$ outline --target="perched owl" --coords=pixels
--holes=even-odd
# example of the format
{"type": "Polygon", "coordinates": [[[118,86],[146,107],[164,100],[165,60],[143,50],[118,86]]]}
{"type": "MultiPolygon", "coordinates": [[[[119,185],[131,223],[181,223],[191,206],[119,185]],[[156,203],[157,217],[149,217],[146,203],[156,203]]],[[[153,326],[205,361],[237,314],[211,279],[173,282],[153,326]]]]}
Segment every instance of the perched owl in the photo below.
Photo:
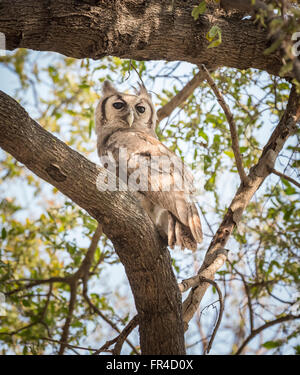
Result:
{"type": "Polygon", "coordinates": [[[195,191],[192,175],[180,158],[161,143],[157,138],[155,131],[157,117],[151,98],[145,87],[141,85],[134,95],[120,92],[107,81],[104,81],[101,99],[97,106],[95,116],[97,139],[97,148],[100,159],[109,156],[117,166],[116,175],[125,183],[129,190],[137,191],[141,204],[157,227],[162,236],[168,240],[168,245],[173,249],[175,244],[183,249],[186,248],[194,251],[197,247],[197,243],[202,242],[202,230],[199,215],[195,204],[191,198],[195,191]]]}

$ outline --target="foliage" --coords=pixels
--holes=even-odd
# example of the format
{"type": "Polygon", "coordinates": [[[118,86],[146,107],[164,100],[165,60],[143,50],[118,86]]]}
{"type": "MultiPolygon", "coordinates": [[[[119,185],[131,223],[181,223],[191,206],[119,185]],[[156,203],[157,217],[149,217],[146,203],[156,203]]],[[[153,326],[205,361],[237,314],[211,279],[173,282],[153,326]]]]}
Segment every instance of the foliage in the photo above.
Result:
{"type": "MultiPolygon", "coordinates": [[[[40,180],[9,155],[1,152],[0,191],[0,292],[6,295],[5,314],[1,316],[0,340],[2,353],[33,354],[57,353],[68,313],[70,297],[70,286],[66,280],[80,268],[96,226],[96,222],[56,190],[40,180]],[[54,278],[61,281],[37,282],[54,278]]],[[[253,325],[257,327],[287,314],[299,314],[299,246],[300,208],[295,187],[288,181],[270,177],[255,196],[228,246],[230,251],[229,262],[218,272],[217,281],[224,293],[225,315],[213,349],[215,354],[235,353],[250,333],[249,306],[253,312],[253,325]]],[[[152,93],[157,109],[167,103],[195,75],[195,69],[186,63],[139,62],[110,57],[97,62],[87,59],[81,61],[48,53],[36,53],[20,49],[1,58],[1,77],[9,71],[14,83],[5,87],[45,129],[53,133],[77,151],[96,162],[94,123],[94,109],[99,96],[99,89],[104,79],[111,79],[122,89],[128,88],[139,79],[130,66],[133,64],[152,93]]],[[[196,254],[172,252],[174,270],[179,280],[193,275],[237,188],[239,179],[231,146],[231,139],[227,121],[207,83],[203,83],[169,118],[161,123],[157,133],[161,141],[186,160],[193,170],[201,193],[199,203],[204,223],[205,240],[196,254]]],[[[72,314],[68,343],[88,349],[67,348],[66,353],[90,353],[116,334],[116,328],[121,329],[135,313],[132,297],[121,266],[109,240],[102,235],[90,269],[87,291],[82,281],[77,285],[75,307],[72,314]]],[[[244,165],[247,170],[257,161],[273,127],[278,123],[287,102],[290,85],[286,80],[253,70],[241,71],[222,69],[214,73],[213,78],[230,106],[235,118],[244,165]]],[[[299,353],[299,344],[296,337],[300,327],[293,321],[279,324],[265,330],[247,346],[246,353],[299,353]]],[[[213,289],[206,297],[203,306],[208,306],[196,316],[187,337],[188,354],[201,354],[204,343],[211,332],[215,316],[210,309],[217,307],[216,296],[213,289]]],[[[299,132],[290,141],[280,156],[276,168],[295,178],[299,175],[299,132]]],[[[221,38],[221,31],[216,29],[209,36],[211,43],[221,38]]],[[[195,18],[206,11],[202,1],[194,14],[195,18]]],[[[134,335],[129,339],[138,350],[138,338],[134,335]]],[[[125,346],[125,352],[132,353],[132,347],[125,346]]]]}

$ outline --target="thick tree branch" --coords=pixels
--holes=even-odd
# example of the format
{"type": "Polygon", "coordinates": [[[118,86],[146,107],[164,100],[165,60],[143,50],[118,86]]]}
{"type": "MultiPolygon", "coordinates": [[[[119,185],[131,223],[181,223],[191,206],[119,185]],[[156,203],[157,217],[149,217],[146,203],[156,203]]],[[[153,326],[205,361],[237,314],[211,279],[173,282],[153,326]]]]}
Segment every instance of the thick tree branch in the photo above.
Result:
{"type": "Polygon", "coordinates": [[[220,3],[221,7],[225,9],[226,10],[237,10],[242,12],[251,13],[258,10],[262,9],[266,11],[269,10],[267,6],[263,1],[257,0],[254,2],[251,0],[221,0],[220,3]]]}
{"type": "Polygon", "coordinates": [[[240,69],[255,68],[264,70],[272,74],[278,75],[282,64],[279,54],[264,55],[263,51],[269,47],[267,31],[254,24],[252,20],[240,19],[218,13],[201,15],[196,22],[191,15],[195,2],[191,1],[182,3],[177,1],[161,0],[146,1],[142,0],[124,0],[89,2],[66,0],[54,1],[42,0],[38,1],[30,0],[2,0],[0,7],[0,31],[6,35],[6,47],[9,51],[19,47],[42,51],[55,51],[71,57],[100,59],[105,56],[117,56],[121,58],[140,60],[151,60],[186,61],[197,65],[204,64],[208,66],[213,62],[215,68],[223,66],[232,67],[240,69]],[[207,49],[208,43],[206,35],[213,25],[218,26],[222,31],[222,42],[218,47],[207,49]]]}
{"type": "MultiPolygon", "coordinates": [[[[224,254],[224,247],[234,229],[241,221],[243,212],[256,192],[270,173],[270,168],[273,168],[276,159],[288,138],[296,132],[296,125],[300,117],[300,97],[296,92],[295,87],[292,87],[288,103],[285,112],[266,145],[258,162],[250,171],[248,177],[250,181],[248,185],[241,184],[226,213],[220,226],[212,240],[207,252],[203,263],[198,272],[199,275],[209,279],[213,279],[216,271],[224,264],[226,257],[224,254]]],[[[186,299],[183,303],[183,317],[186,330],[188,326],[188,323],[193,316],[199,305],[204,295],[209,284],[204,282],[199,286],[193,288],[186,299]]]]}
{"type": "Polygon", "coordinates": [[[136,307],[140,320],[139,328],[142,354],[185,354],[184,334],[182,322],[181,297],[172,268],[170,255],[152,222],[145,212],[139,205],[134,195],[126,191],[99,191],[95,182],[105,178],[104,170],[86,159],[49,133],[27,115],[25,110],[14,100],[0,90],[0,146],[37,175],[54,186],[74,202],[84,209],[103,226],[103,232],[111,239],[123,265],[130,283],[135,300],[136,307]],[[161,285],[168,285],[168,289],[161,288],[161,285]]]}

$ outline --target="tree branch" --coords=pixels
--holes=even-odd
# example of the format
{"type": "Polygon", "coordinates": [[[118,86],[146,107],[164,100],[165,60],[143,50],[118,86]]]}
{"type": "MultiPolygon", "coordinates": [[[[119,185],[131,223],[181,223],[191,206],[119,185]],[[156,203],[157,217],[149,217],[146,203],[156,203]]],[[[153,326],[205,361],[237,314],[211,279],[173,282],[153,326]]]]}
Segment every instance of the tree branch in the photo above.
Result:
{"type": "Polygon", "coordinates": [[[206,282],[214,286],[216,289],[219,296],[220,310],[217,322],[215,326],[209,342],[207,346],[204,350],[204,353],[209,353],[213,343],[216,334],[221,322],[223,314],[224,308],[222,293],[218,285],[215,281],[206,278],[199,275],[194,276],[194,277],[184,280],[179,284],[179,288],[182,293],[191,288],[194,288],[200,285],[201,283],[206,282]]]}
{"type": "Polygon", "coordinates": [[[270,168],[270,172],[290,182],[296,186],[300,188],[300,183],[285,174],[282,173],[273,168],[270,168]]]}
{"type": "Polygon", "coordinates": [[[158,123],[164,119],[165,118],[171,115],[171,114],[177,107],[181,105],[192,95],[194,91],[200,84],[204,79],[205,78],[203,72],[199,71],[192,79],[192,80],[187,83],[180,92],[179,92],[166,104],[157,111],[158,123]]]}
{"type": "Polygon", "coordinates": [[[124,343],[128,336],[139,323],[139,320],[138,315],[135,315],[123,330],[118,337],[114,348],[113,350],[113,354],[116,355],[120,355],[122,347],[124,343]]]}
{"type": "Polygon", "coordinates": [[[64,324],[62,333],[60,341],[61,343],[60,348],[58,353],[59,355],[63,355],[66,347],[65,343],[69,342],[68,341],[69,331],[76,303],[77,291],[77,281],[73,281],[70,285],[70,298],[68,308],[68,313],[64,324]]]}
{"type": "Polygon", "coordinates": [[[84,58],[89,57],[97,60],[107,56],[117,56],[121,58],[140,60],[152,60],[185,61],[198,65],[214,61],[215,67],[227,66],[241,69],[256,68],[278,75],[282,64],[279,54],[264,55],[263,51],[268,48],[268,36],[267,31],[254,24],[252,20],[234,18],[223,14],[213,13],[201,15],[196,22],[191,15],[194,3],[190,2],[181,3],[167,0],[154,0],[146,2],[141,0],[126,0],[110,2],[101,1],[86,3],[70,0],[53,1],[43,0],[38,1],[32,0],[21,1],[17,0],[2,0],[0,10],[0,31],[6,35],[6,49],[11,50],[18,48],[27,48],[40,51],[55,51],[67,56],[78,58],[84,58]],[[205,38],[212,26],[218,26],[222,31],[222,43],[216,48],[207,48],[209,41],[205,38]]]}
{"type": "Polygon", "coordinates": [[[229,124],[232,142],[232,147],[236,163],[237,169],[243,184],[246,185],[250,182],[246,174],[243,166],[242,157],[240,151],[236,126],[233,116],[221,93],[210,75],[204,64],[200,68],[204,75],[208,83],[215,94],[219,103],[223,110],[229,124]]]}
{"type": "Polygon", "coordinates": [[[287,321],[293,320],[300,319],[300,315],[296,316],[290,315],[286,315],[286,316],[278,318],[278,319],[268,322],[263,325],[257,329],[253,330],[249,336],[247,338],[242,344],[239,348],[235,354],[235,355],[239,355],[250,341],[258,334],[264,330],[274,325],[287,321]]]}
{"type": "MultiPolygon", "coordinates": [[[[224,247],[234,229],[241,221],[243,212],[256,192],[270,173],[270,168],[273,168],[276,159],[288,138],[296,132],[296,124],[299,120],[300,116],[300,97],[296,92],[295,88],[293,85],[290,95],[287,107],[277,127],[275,128],[263,150],[260,159],[256,165],[252,167],[248,176],[250,182],[247,186],[241,183],[227,211],[219,228],[214,236],[208,249],[203,263],[198,272],[199,275],[212,280],[216,272],[224,263],[226,259],[224,252],[224,247]]],[[[208,282],[203,282],[200,286],[193,288],[186,299],[183,303],[183,317],[186,330],[190,321],[198,307],[205,293],[208,286],[208,282]]]]}
{"type": "Polygon", "coordinates": [[[133,194],[126,191],[99,191],[97,187],[97,181],[104,181],[105,175],[105,170],[98,167],[49,133],[27,115],[25,110],[14,100],[0,90],[0,146],[29,168],[35,174],[51,184],[85,210],[98,221],[102,223],[103,231],[112,242],[117,253],[124,267],[132,289],[138,314],[140,318],[140,342],[142,354],[185,354],[183,325],[182,320],[181,297],[172,268],[171,258],[166,246],[151,220],[141,207],[133,194]],[[168,285],[168,290],[163,289],[160,285],[168,285]]]}
{"type": "Polygon", "coordinates": [[[237,10],[243,12],[249,13],[253,13],[255,11],[262,9],[266,11],[269,10],[267,6],[263,1],[257,0],[254,2],[251,0],[221,0],[220,3],[221,7],[225,9],[226,10],[237,10]]]}

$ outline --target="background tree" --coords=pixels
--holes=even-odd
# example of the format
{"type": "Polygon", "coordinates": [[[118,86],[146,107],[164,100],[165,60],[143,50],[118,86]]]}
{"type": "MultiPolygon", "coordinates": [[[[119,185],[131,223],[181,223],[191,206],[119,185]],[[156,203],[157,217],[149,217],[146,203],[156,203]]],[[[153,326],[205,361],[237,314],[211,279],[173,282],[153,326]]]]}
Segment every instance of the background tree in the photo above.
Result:
{"type": "Polygon", "coordinates": [[[298,29],[300,13],[296,2],[278,1],[187,1],[150,1],[130,0],[109,2],[64,0],[60,2],[3,0],[0,7],[0,31],[6,36],[6,48],[13,51],[1,57],[1,79],[3,88],[12,98],[0,91],[0,133],[1,165],[0,291],[6,298],[2,304],[0,336],[2,353],[44,354],[49,353],[99,353],[107,351],[138,354],[200,354],[209,350],[216,333],[211,352],[220,354],[263,353],[299,353],[299,211],[299,122],[300,112],[299,89],[299,61],[293,36],[298,29]],[[98,192],[95,182],[98,174],[104,173],[96,164],[93,114],[101,82],[108,78],[127,89],[139,79],[134,70],[138,71],[149,90],[153,91],[159,119],[158,136],[169,147],[184,158],[194,171],[201,192],[199,204],[204,224],[205,237],[196,254],[176,252],[169,253],[155,228],[132,194],[116,192],[98,192]],[[123,265],[128,279],[124,280],[123,265]],[[60,52],[34,52],[28,50],[60,52]]]}

